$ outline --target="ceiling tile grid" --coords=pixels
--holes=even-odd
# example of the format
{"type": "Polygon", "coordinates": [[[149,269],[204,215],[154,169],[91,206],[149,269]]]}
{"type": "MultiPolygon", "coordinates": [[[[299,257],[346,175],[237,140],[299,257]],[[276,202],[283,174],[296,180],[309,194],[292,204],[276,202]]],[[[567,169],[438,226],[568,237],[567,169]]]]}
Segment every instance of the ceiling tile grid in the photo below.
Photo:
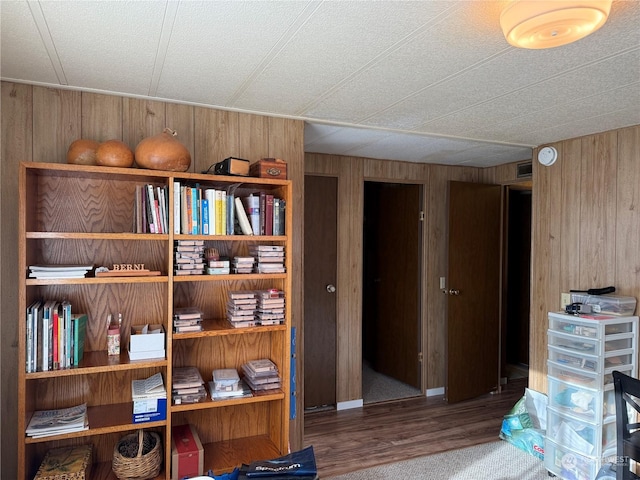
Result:
{"type": "Polygon", "coordinates": [[[305,147],[306,151],[416,162],[484,166],[523,160],[537,145],[640,123],[640,1],[615,0],[608,21],[600,30],[573,44],[545,50],[521,50],[508,45],[500,31],[499,18],[507,0],[377,1],[266,0],[256,1],[222,0],[95,0],[1,0],[0,77],[4,80],[177,102],[305,120],[305,147]]]}

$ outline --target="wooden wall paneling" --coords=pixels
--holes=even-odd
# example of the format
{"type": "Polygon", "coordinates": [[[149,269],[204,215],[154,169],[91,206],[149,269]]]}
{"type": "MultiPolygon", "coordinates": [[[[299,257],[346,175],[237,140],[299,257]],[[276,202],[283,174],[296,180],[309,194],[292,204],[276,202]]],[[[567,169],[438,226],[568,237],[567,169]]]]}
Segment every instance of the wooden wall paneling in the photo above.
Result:
{"type": "Polygon", "coordinates": [[[177,132],[176,139],[184,145],[188,150],[191,156],[191,164],[188,171],[194,173],[201,173],[195,169],[194,152],[194,138],[195,134],[194,121],[194,106],[172,103],[167,103],[165,107],[165,120],[166,126],[177,132]]]}
{"type": "Polygon", "coordinates": [[[616,203],[615,250],[615,278],[616,294],[627,296],[640,297],[640,192],[637,187],[640,183],[640,170],[637,165],[640,158],[640,126],[618,130],[617,197],[616,203]]]}
{"type": "Polygon", "coordinates": [[[362,398],[362,261],[362,226],[364,194],[363,173],[363,159],[355,157],[342,157],[339,167],[338,192],[338,251],[337,306],[337,370],[336,401],[345,402],[362,398]]]}
{"type": "MultiPolygon", "coordinates": [[[[532,195],[532,223],[534,227],[532,231],[532,277],[531,286],[532,290],[530,323],[529,388],[546,393],[547,329],[547,305],[544,299],[548,290],[549,278],[550,251],[549,232],[550,201],[548,194],[550,187],[550,170],[535,162],[533,166],[533,173],[535,180],[532,195]]],[[[537,154],[537,149],[534,153],[534,159],[537,154]]]]}
{"type": "Polygon", "coordinates": [[[338,165],[342,157],[331,155],[312,153],[305,153],[305,160],[304,164],[305,174],[320,175],[337,176],[339,169],[338,165]]]}
{"type": "Polygon", "coordinates": [[[591,259],[580,264],[580,288],[588,288],[611,285],[615,280],[615,239],[614,235],[616,219],[616,180],[617,157],[616,144],[617,138],[616,131],[582,138],[582,168],[580,177],[581,189],[581,205],[580,218],[588,223],[588,228],[582,228],[580,238],[580,254],[582,259],[591,259]]]}
{"type": "Polygon", "coordinates": [[[211,165],[231,156],[238,156],[239,144],[238,113],[199,107],[195,107],[195,123],[194,150],[192,160],[196,172],[207,170],[211,165]]]}
{"type": "Polygon", "coordinates": [[[571,289],[580,288],[580,282],[579,275],[581,259],[581,234],[583,227],[583,219],[581,213],[580,191],[581,187],[579,180],[582,172],[582,151],[580,139],[563,141],[556,146],[559,157],[558,161],[560,172],[552,169],[557,165],[550,166],[550,173],[561,178],[561,196],[558,208],[552,208],[550,213],[554,215],[554,222],[559,223],[561,238],[559,257],[554,263],[558,265],[560,278],[558,286],[559,290],[554,297],[554,292],[550,288],[549,297],[549,310],[556,310],[560,308],[560,293],[567,292],[571,289]]]}
{"type": "Polygon", "coordinates": [[[33,148],[33,86],[2,81],[0,103],[1,132],[0,153],[0,215],[2,219],[0,226],[0,301],[2,307],[0,314],[0,349],[1,354],[0,395],[0,420],[2,424],[0,468],[0,478],[17,478],[17,445],[18,419],[24,416],[16,414],[21,407],[17,405],[18,339],[18,323],[12,319],[21,318],[18,311],[19,297],[16,275],[18,268],[18,174],[20,161],[31,161],[33,148]]]}
{"type": "Polygon", "coordinates": [[[418,184],[422,183],[427,170],[425,164],[409,162],[382,160],[367,158],[364,164],[364,176],[367,181],[374,181],[393,182],[418,184]]]}
{"type": "MultiPolygon", "coordinates": [[[[304,125],[303,121],[268,117],[268,151],[266,157],[281,158],[287,162],[287,178],[292,181],[292,198],[290,202],[292,217],[291,250],[292,266],[293,270],[291,278],[292,286],[291,290],[292,296],[290,303],[292,326],[296,328],[296,343],[298,347],[298,354],[296,360],[296,383],[298,387],[298,394],[295,399],[297,416],[295,420],[290,421],[290,441],[293,449],[303,448],[304,421],[303,414],[304,408],[303,383],[303,361],[304,357],[303,346],[304,325],[303,318],[304,306],[303,295],[304,273],[304,207],[304,125]]],[[[254,148],[259,148],[258,143],[254,143],[254,148]]],[[[260,117],[256,117],[256,122],[260,123],[260,117]]],[[[264,156],[257,152],[259,157],[264,156]]],[[[249,125],[255,125],[254,121],[249,125]]]]}
{"type": "Polygon", "coordinates": [[[81,136],[81,93],[77,91],[63,90],[33,86],[33,158],[39,162],[66,163],[66,156],[69,145],[81,136]]]}
{"type": "Polygon", "coordinates": [[[241,158],[249,160],[253,163],[261,158],[269,157],[270,130],[268,117],[243,113],[239,113],[238,116],[241,139],[238,151],[235,155],[241,158]]]}
{"type": "Polygon", "coordinates": [[[123,97],[85,92],[82,93],[81,122],[81,138],[94,140],[98,142],[102,142],[113,139],[121,140],[123,137],[123,97]]]}
{"type": "Polygon", "coordinates": [[[125,97],[123,100],[123,134],[122,141],[126,144],[134,151],[138,143],[143,139],[147,137],[156,135],[162,132],[166,125],[165,102],[156,101],[125,97]]]}

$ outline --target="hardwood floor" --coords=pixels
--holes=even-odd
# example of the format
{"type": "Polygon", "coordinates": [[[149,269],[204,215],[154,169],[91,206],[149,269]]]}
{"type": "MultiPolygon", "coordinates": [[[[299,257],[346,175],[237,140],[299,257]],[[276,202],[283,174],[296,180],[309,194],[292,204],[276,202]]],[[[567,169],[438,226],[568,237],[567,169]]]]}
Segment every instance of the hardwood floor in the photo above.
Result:
{"type": "Polygon", "coordinates": [[[488,394],[475,399],[450,405],[446,404],[442,396],[413,398],[399,401],[366,405],[360,409],[305,413],[304,446],[313,445],[320,479],[382,464],[389,463],[498,440],[503,417],[522,396],[527,385],[527,378],[509,381],[500,394],[488,394]]]}

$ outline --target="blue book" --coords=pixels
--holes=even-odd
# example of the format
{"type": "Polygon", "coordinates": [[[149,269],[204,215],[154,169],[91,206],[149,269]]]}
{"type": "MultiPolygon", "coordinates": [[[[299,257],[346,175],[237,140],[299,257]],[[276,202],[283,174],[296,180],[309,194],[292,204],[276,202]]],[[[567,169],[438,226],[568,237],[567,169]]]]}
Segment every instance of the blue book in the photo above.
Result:
{"type": "Polygon", "coordinates": [[[209,235],[210,231],[209,210],[208,200],[204,197],[201,201],[201,212],[202,224],[201,233],[204,235],[209,235]]]}

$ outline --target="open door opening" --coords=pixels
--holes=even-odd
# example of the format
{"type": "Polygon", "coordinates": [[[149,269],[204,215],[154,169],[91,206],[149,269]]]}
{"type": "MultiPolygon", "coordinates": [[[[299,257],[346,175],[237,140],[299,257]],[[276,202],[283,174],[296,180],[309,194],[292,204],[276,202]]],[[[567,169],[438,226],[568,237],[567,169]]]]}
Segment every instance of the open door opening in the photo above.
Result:
{"type": "Polygon", "coordinates": [[[421,378],[420,312],[422,231],[420,216],[422,201],[422,190],[420,185],[365,182],[364,195],[363,264],[363,403],[372,403],[420,395],[422,391],[421,378]]]}
{"type": "Polygon", "coordinates": [[[506,204],[506,232],[503,275],[503,298],[501,379],[502,383],[506,383],[510,380],[528,377],[529,361],[530,292],[531,288],[530,276],[531,268],[531,228],[532,190],[529,184],[507,186],[505,190],[506,204]]]}

